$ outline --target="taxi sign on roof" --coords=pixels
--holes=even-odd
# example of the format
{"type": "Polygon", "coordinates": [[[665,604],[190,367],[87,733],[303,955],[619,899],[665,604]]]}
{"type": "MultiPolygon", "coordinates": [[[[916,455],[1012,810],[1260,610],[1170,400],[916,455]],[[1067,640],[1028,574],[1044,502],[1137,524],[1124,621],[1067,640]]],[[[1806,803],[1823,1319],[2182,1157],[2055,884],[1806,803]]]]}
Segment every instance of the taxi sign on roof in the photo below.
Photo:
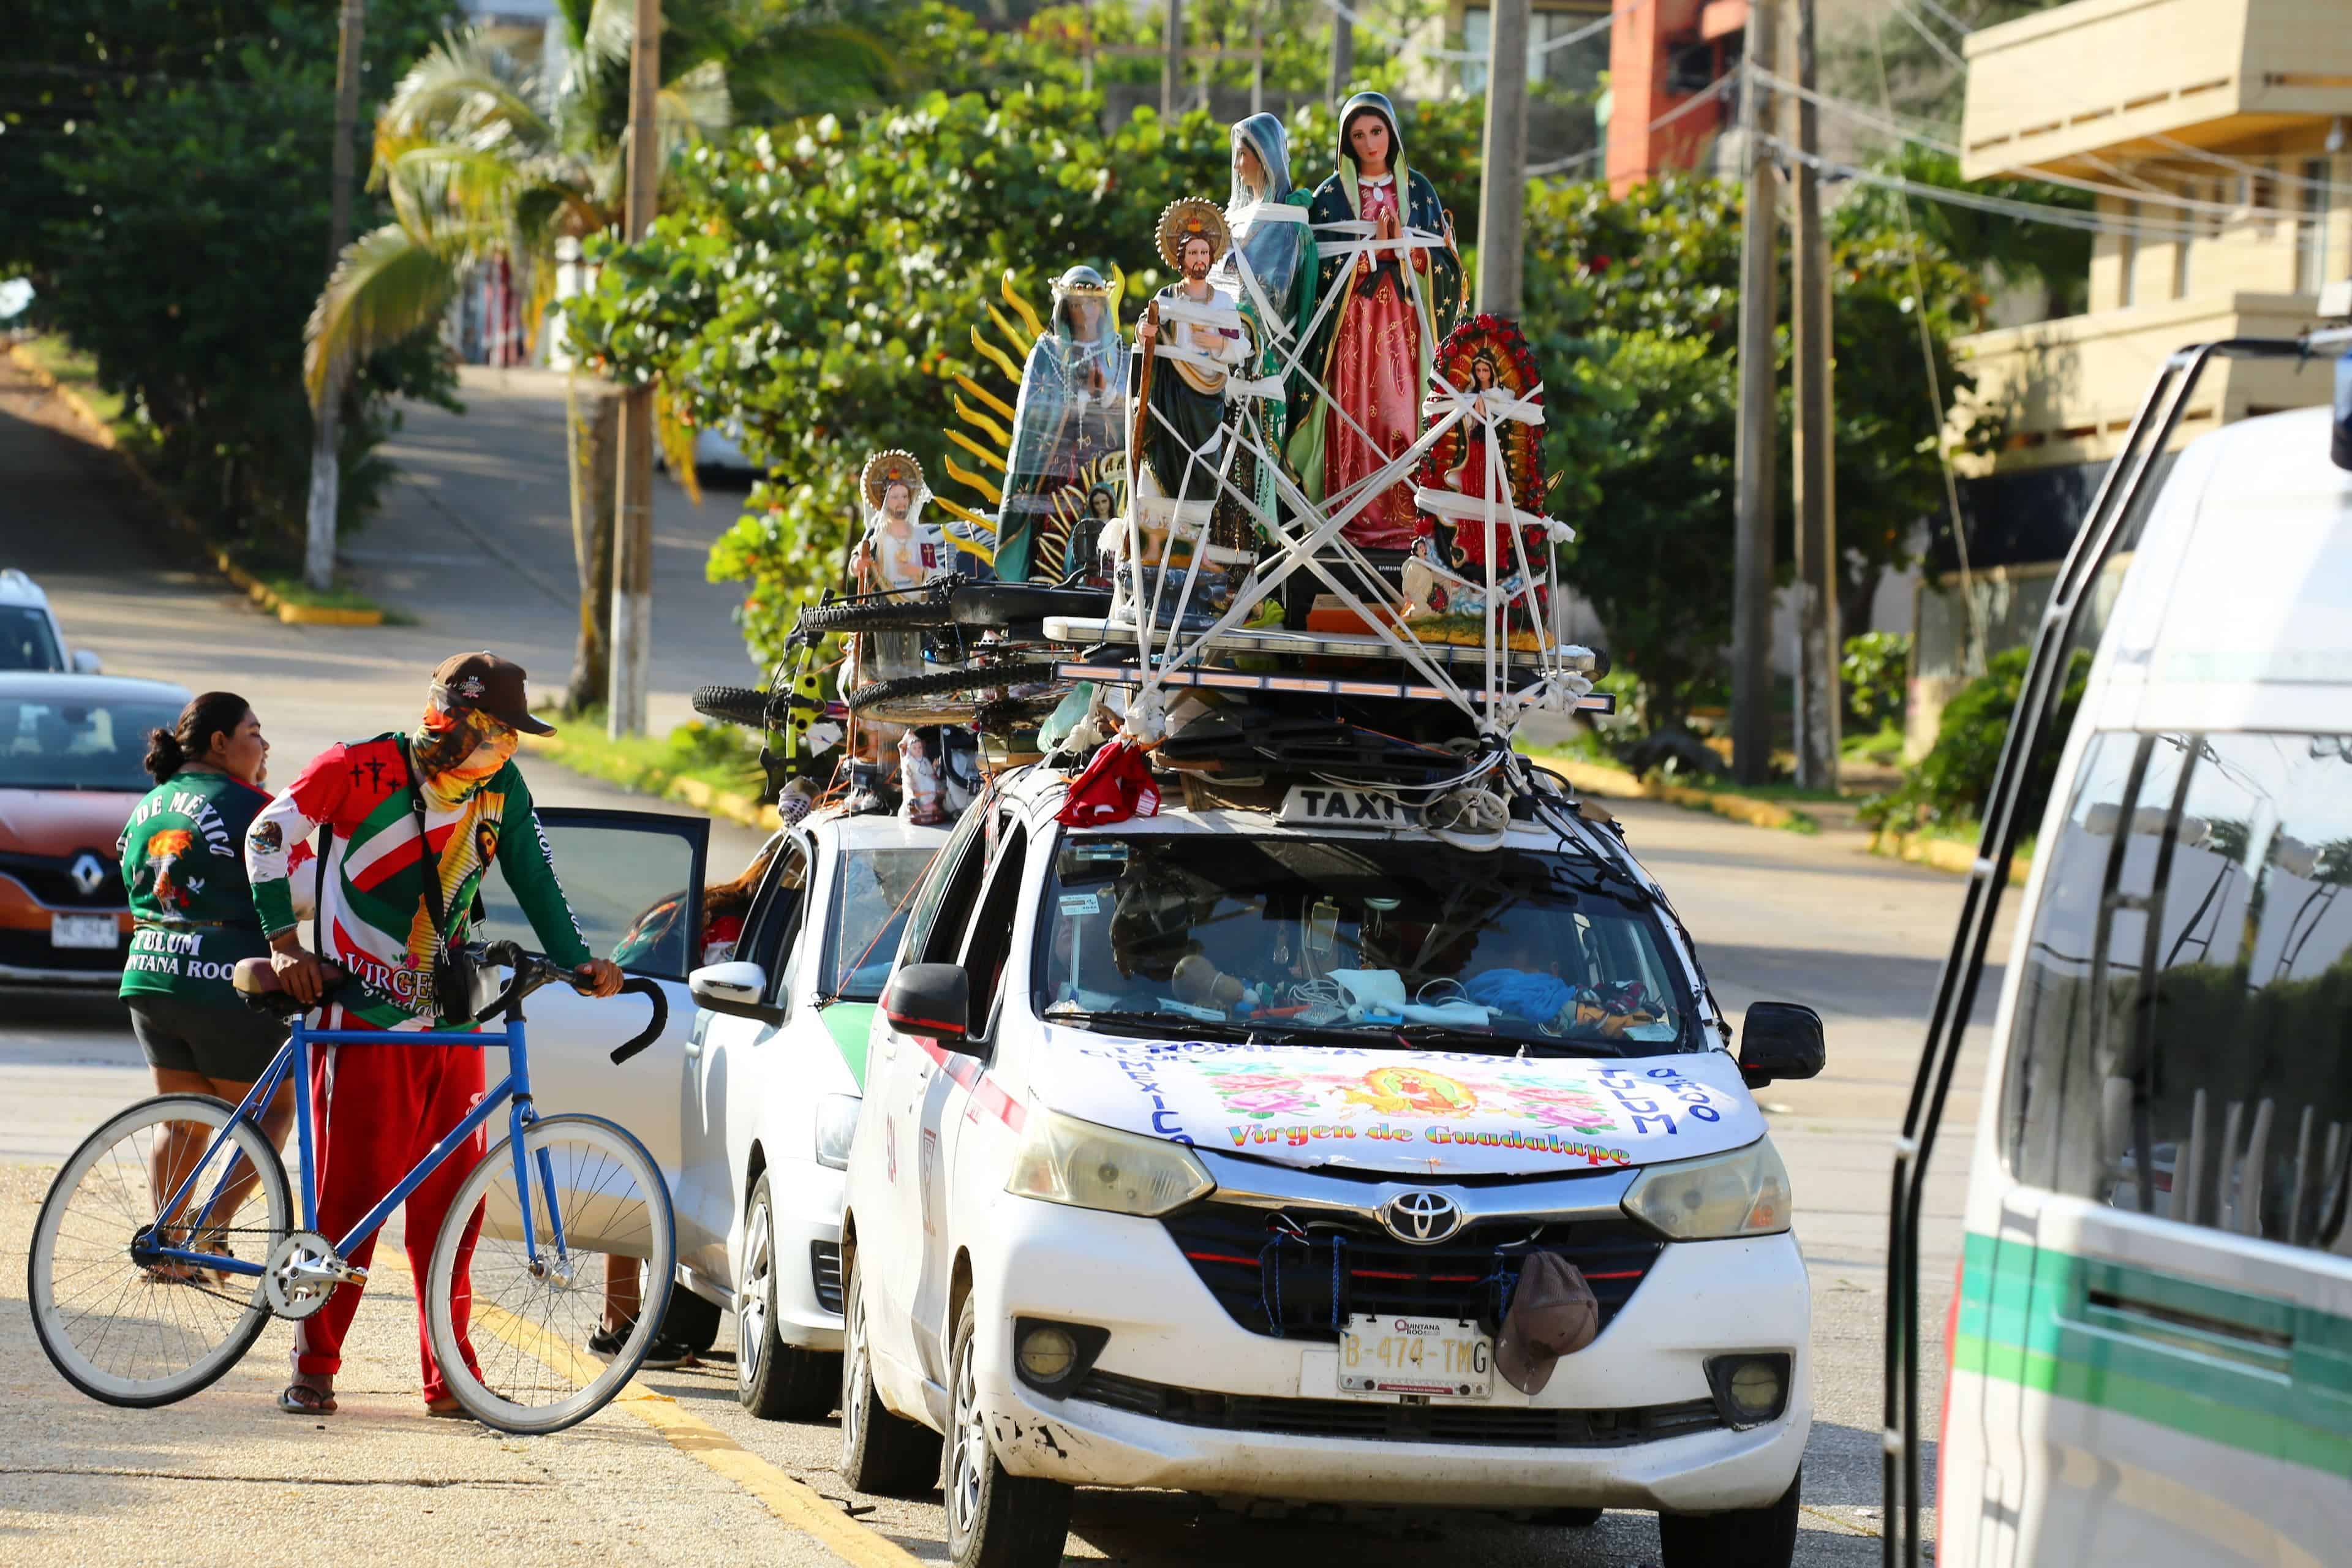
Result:
{"type": "Polygon", "coordinates": [[[1286,824],[1350,826],[1367,828],[1407,828],[1415,825],[1415,814],[1391,797],[1371,791],[1318,785],[1295,785],[1286,792],[1277,820],[1286,824]]]}

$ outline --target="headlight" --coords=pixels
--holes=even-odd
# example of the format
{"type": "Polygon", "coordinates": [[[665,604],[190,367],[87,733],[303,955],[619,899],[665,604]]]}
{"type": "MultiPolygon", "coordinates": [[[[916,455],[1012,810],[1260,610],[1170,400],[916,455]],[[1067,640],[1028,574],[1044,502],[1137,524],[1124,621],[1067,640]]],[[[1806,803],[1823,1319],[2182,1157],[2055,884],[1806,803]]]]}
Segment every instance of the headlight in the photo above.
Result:
{"type": "Polygon", "coordinates": [[[1624,1212],[1675,1240],[1713,1239],[1778,1233],[1790,1229],[1792,1201],[1787,1171],[1768,1137],[1727,1154],[1646,1168],[1622,1201],[1624,1212]]]}
{"type": "Polygon", "coordinates": [[[1197,1160],[1181,1146],[1041,1110],[1029,1117],[1005,1189],[1010,1194],[1084,1208],[1145,1216],[1160,1215],[1213,1190],[1215,1184],[1197,1160]]]}
{"type": "Polygon", "coordinates": [[[815,1113],[814,1158],[819,1164],[836,1169],[845,1168],[861,1105],[860,1096],[830,1093],[820,1100],[815,1113]]]}

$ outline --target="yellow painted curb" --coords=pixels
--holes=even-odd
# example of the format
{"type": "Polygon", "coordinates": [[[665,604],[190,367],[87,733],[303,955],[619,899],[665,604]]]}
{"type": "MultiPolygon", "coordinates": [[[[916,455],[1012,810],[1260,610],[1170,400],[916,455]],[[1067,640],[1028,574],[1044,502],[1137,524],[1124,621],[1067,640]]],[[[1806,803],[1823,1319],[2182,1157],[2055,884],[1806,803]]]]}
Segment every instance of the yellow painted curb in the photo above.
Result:
{"type": "MultiPolygon", "coordinates": [[[[775,831],[782,825],[776,808],[736,793],[717,789],[698,780],[650,769],[646,773],[646,785],[636,792],[683,803],[705,813],[762,830],[775,831]]],[[[603,774],[566,761],[572,749],[559,737],[526,737],[525,743],[533,751],[589,777],[604,778],[603,774]]]]}
{"type": "MultiPolygon", "coordinates": [[[[1958,875],[1969,875],[1977,864],[1976,847],[1957,841],[1915,834],[1881,831],[1873,835],[1869,847],[1873,853],[1958,875]]],[[[2023,887],[2032,870],[2032,858],[2016,854],[2011,859],[2008,882],[2013,886],[2023,887]]]]}
{"type": "Polygon", "coordinates": [[[1712,812],[1727,818],[1760,827],[1786,829],[1802,821],[1801,813],[1773,802],[1733,794],[1698,789],[1642,778],[1624,769],[1552,757],[1542,759],[1579,790],[1603,797],[1653,799],[1712,812]]]}
{"type": "Polygon", "coordinates": [[[289,601],[251,574],[212,542],[129,451],[120,447],[112,429],[76,391],[64,385],[19,344],[8,344],[10,360],[51,393],[90,429],[97,443],[112,453],[161,515],[176,529],[190,537],[225,577],[284,624],[373,627],[383,623],[382,610],[309,605],[289,601]]]}

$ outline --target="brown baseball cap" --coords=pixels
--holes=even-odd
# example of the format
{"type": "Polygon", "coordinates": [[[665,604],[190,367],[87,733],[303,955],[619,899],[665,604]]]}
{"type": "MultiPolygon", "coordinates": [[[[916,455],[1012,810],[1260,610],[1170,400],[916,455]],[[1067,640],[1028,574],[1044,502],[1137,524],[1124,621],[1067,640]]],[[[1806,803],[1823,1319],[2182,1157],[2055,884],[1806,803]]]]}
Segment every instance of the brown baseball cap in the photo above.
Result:
{"type": "Polygon", "coordinates": [[[1540,1250],[1527,1257],[1501,1326],[1496,1351],[1496,1369],[1514,1386],[1530,1395],[1546,1387],[1559,1358],[1584,1349],[1599,1334],[1597,1298],[1579,1269],[1558,1253],[1540,1250]]]}
{"type": "Polygon", "coordinates": [[[432,696],[446,708],[477,710],[523,732],[535,735],[553,734],[554,728],[530,714],[526,694],[527,672],[520,666],[486,650],[453,655],[437,668],[432,680],[432,696]]]}

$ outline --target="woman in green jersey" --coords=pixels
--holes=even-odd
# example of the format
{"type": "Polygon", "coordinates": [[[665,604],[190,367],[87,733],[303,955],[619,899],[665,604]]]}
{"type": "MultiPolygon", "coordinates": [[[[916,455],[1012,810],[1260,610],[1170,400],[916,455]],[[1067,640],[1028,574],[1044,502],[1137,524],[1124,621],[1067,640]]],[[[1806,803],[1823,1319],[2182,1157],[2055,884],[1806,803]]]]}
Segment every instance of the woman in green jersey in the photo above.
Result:
{"type": "MultiPolygon", "coordinates": [[[[262,785],[269,749],[257,719],[242,696],[215,690],[192,700],[171,730],[152,730],[144,764],[157,784],[132,812],[117,848],[135,925],[120,991],[161,1093],[199,1093],[239,1104],[288,1033],[285,1023],[246,1006],[234,993],[231,977],[237,960],[268,953],[241,854],[247,828],[270,799],[262,785]]],[[[168,1195],[203,1152],[205,1128],[190,1122],[159,1142],[152,1173],[158,1202],[168,1195]]],[[[264,1123],[274,1142],[282,1136],[291,1099],[283,1091],[264,1123]]]]}

